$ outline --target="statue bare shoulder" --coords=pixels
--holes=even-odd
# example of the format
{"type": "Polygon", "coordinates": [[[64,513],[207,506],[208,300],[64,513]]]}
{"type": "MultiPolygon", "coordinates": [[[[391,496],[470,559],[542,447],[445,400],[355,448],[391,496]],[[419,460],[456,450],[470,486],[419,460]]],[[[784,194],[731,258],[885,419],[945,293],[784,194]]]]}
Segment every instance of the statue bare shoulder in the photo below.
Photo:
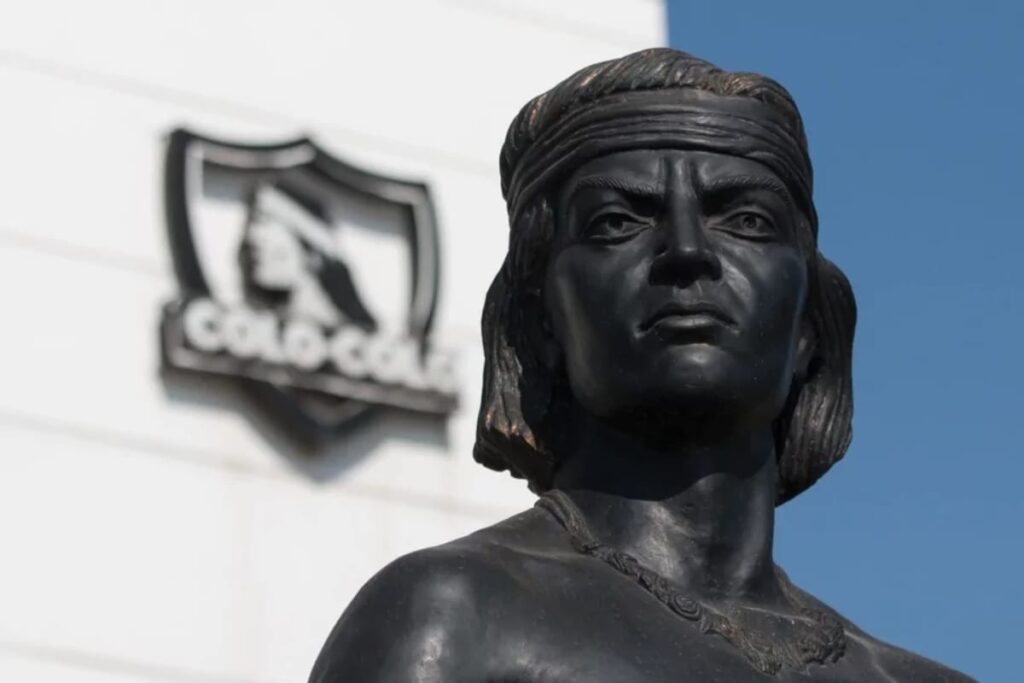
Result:
{"type": "MultiPolygon", "coordinates": [[[[848,619],[840,615],[847,635],[855,647],[864,651],[879,671],[891,681],[908,682],[926,681],[930,683],[978,683],[975,679],[932,660],[881,640],[869,634],[848,619]]],[[[806,601],[812,604],[834,610],[798,587],[794,587],[806,601]]]]}
{"type": "Polygon", "coordinates": [[[488,648],[488,639],[496,637],[495,625],[502,623],[502,642],[509,640],[508,626],[513,622],[512,608],[536,585],[538,567],[548,561],[544,548],[546,537],[554,544],[556,536],[536,511],[531,510],[457,540],[408,554],[387,565],[360,590],[329,636],[312,673],[310,683],[331,683],[345,681],[400,681],[413,683],[490,680],[490,670],[499,663],[494,661],[495,648],[488,648]]]}
{"type": "Polygon", "coordinates": [[[931,683],[978,683],[975,679],[932,660],[877,639],[863,632],[853,624],[847,623],[847,633],[851,639],[869,652],[880,668],[894,681],[906,682],[927,681],[931,683]]]}

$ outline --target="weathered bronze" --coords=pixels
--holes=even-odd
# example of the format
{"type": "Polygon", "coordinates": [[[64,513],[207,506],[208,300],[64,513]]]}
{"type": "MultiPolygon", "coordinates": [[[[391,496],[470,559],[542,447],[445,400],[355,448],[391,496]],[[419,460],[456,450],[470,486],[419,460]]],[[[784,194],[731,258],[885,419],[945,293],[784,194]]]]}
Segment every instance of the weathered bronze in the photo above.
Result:
{"type": "Polygon", "coordinates": [[[330,635],[311,676],[314,683],[361,681],[562,683],[800,681],[970,681],[964,675],[873,638],[789,581],[772,557],[774,509],[810,486],[844,454],[851,436],[851,358],[855,313],[853,294],[843,274],[818,251],[811,165],[800,115],[790,95],[776,82],[755,74],[726,72],[682,52],[656,48],[588,67],[527,104],[512,122],[500,159],[511,230],[508,255],[487,296],[483,318],[486,367],[475,457],[484,464],[526,479],[541,498],[535,508],[457,541],[404,556],[384,569],[363,588],[330,635]]]}

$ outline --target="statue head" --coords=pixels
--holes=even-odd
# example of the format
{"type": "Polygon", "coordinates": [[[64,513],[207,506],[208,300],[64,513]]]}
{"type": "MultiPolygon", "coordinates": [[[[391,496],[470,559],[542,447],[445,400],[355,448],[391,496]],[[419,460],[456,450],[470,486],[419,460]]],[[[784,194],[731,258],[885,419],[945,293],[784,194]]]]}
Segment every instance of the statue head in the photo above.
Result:
{"type": "Polygon", "coordinates": [[[851,437],[852,400],[851,361],[856,305],[843,273],[818,251],[811,164],[800,114],[790,94],[777,82],[756,74],[727,72],[683,52],[654,48],[587,67],[526,104],[510,126],[501,154],[501,178],[511,226],[507,257],[487,293],[482,322],[485,353],[484,385],[474,457],[485,465],[526,479],[534,491],[547,490],[559,465],[558,404],[573,400],[601,419],[633,425],[646,419],[652,430],[742,428],[744,420],[770,420],[776,445],[778,504],[808,488],[844,454],[851,437]]]}

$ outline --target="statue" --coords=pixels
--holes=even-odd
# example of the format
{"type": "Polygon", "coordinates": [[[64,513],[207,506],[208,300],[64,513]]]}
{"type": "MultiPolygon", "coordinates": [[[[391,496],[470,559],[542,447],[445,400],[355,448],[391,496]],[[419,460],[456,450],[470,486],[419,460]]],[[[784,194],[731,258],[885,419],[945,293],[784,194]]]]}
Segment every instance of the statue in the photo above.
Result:
{"type": "Polygon", "coordinates": [[[772,557],[774,509],[808,488],[843,456],[851,437],[851,357],[856,305],[847,279],[817,250],[817,224],[806,140],[796,104],[780,84],[756,74],[727,72],[680,51],[655,48],[585,68],[525,105],[510,127],[501,155],[501,178],[512,227],[507,257],[488,293],[482,320],[486,362],[475,457],[485,465],[524,478],[540,499],[534,508],[461,539],[399,558],[366,584],[332,631],[312,672],[312,683],[390,681],[415,683],[509,681],[528,683],[811,681],[971,681],[967,676],[873,638],[789,581],[772,557]]]}

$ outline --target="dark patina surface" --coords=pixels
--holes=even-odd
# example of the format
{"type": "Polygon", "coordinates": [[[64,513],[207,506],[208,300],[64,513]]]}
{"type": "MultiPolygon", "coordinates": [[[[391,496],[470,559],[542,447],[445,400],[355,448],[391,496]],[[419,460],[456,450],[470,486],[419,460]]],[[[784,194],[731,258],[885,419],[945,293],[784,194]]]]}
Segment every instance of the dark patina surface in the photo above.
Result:
{"type": "Polygon", "coordinates": [[[812,485],[848,448],[852,410],[850,369],[855,311],[852,292],[843,274],[818,251],[810,161],[797,107],[781,85],[758,75],[727,73],[684,53],[658,48],[586,68],[526,105],[511,127],[502,154],[502,180],[511,226],[509,254],[489,292],[484,312],[485,378],[475,457],[486,465],[524,478],[541,497],[537,507],[460,540],[403,557],[385,568],[361,590],[328,639],[310,679],[315,683],[351,681],[528,683],[810,681],[970,681],[968,677],[873,638],[789,581],[772,556],[774,509],[812,485]]]}

